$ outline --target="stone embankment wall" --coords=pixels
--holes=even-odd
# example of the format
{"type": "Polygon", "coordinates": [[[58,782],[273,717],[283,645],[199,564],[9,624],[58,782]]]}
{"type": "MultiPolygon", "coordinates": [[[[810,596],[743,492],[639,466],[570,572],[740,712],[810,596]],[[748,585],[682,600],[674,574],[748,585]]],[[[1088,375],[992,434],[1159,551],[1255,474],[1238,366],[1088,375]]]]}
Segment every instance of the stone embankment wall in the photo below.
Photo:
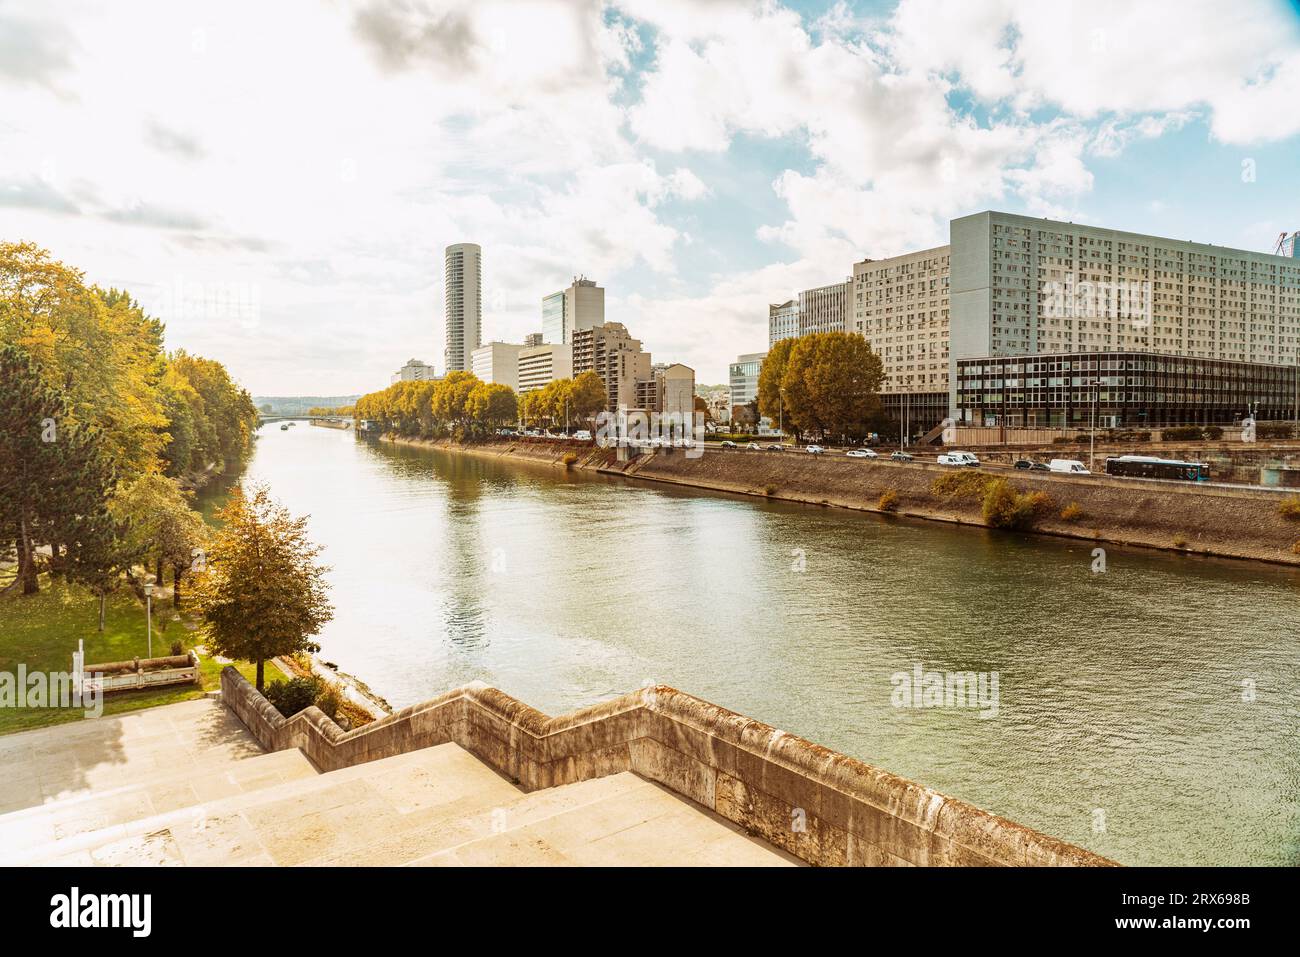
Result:
{"type": "MultiPolygon", "coordinates": [[[[885,460],[850,459],[842,455],[710,448],[694,459],[679,449],[662,450],[619,463],[613,450],[595,449],[591,444],[550,441],[493,441],[464,445],[445,440],[396,440],[459,453],[593,471],[702,489],[965,524],[985,526],[981,498],[943,495],[935,490],[935,481],[954,469],[925,462],[897,463],[885,460]],[[894,499],[890,508],[882,508],[882,495],[894,499]],[[565,457],[571,453],[576,459],[566,466],[565,457]]],[[[1189,553],[1300,565],[1300,521],[1285,519],[1279,509],[1287,494],[1276,490],[1224,488],[1099,476],[1068,476],[1003,468],[980,470],[1008,480],[1019,492],[1044,491],[1050,500],[1031,530],[1038,533],[1189,553]]],[[[1067,458],[1077,453],[1057,451],[1067,458]]]]}
{"type": "Polygon", "coordinates": [[[666,686],[649,688],[556,718],[547,716],[494,688],[471,684],[346,733],[313,706],[287,720],[231,666],[221,676],[222,698],[267,750],[298,747],[324,772],[452,741],[531,791],[628,771],[657,782],[813,865],[1110,865],[1112,861],[666,686]]]}
{"type": "MultiPolygon", "coordinates": [[[[1231,489],[1138,480],[1062,475],[1006,469],[980,471],[1005,479],[1022,492],[1044,491],[1051,500],[1034,527],[1035,532],[1204,554],[1300,564],[1300,555],[1293,550],[1300,539],[1300,522],[1283,518],[1279,507],[1286,495],[1263,489],[1231,489]],[[1068,519],[1061,516],[1070,505],[1076,506],[1068,519]]],[[[954,470],[950,466],[855,459],[842,456],[712,449],[692,460],[677,450],[641,458],[623,470],[623,474],[643,479],[800,502],[883,512],[880,498],[890,492],[894,514],[983,526],[982,501],[977,497],[948,496],[935,491],[935,481],[954,470]]]]}

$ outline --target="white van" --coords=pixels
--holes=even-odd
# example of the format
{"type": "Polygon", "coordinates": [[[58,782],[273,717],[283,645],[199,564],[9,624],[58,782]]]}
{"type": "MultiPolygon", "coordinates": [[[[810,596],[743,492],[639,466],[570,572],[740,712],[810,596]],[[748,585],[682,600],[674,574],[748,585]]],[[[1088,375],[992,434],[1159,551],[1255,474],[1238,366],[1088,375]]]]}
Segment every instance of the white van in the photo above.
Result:
{"type": "Polygon", "coordinates": [[[1075,474],[1091,474],[1089,470],[1079,460],[1054,459],[1049,462],[1049,470],[1052,472],[1075,474]]]}
{"type": "Polygon", "coordinates": [[[573,435],[573,439],[579,441],[592,441],[592,433],[588,430],[578,430],[573,435]]]}
{"type": "Polygon", "coordinates": [[[939,455],[936,462],[941,465],[979,467],[981,463],[974,453],[956,451],[939,455]]]}

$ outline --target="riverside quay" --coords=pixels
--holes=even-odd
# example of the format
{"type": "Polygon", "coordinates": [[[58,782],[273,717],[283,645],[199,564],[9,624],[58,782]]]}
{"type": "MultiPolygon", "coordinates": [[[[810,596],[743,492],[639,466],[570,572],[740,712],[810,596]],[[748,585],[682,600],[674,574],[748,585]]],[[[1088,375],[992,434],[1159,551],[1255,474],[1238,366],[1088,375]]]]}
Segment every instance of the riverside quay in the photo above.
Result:
{"type": "Polygon", "coordinates": [[[1045,354],[961,359],[956,362],[958,421],[975,426],[1086,427],[1095,418],[1097,427],[1156,427],[1189,424],[1231,424],[1250,414],[1260,420],[1296,420],[1300,389],[1300,376],[1296,367],[1126,351],[1080,354],[1045,354]]]}

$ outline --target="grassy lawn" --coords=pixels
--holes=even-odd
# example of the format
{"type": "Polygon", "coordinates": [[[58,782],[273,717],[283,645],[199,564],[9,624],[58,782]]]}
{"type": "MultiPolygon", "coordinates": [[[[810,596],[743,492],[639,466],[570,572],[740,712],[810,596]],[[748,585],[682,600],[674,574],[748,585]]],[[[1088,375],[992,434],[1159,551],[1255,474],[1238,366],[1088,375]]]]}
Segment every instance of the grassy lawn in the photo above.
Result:
{"type": "MultiPolygon", "coordinates": [[[[25,664],[28,671],[70,671],[78,640],[84,641],[87,664],[148,657],[145,606],[125,587],[108,598],[104,633],[97,630],[97,600],[84,589],[42,578],[40,593],[24,598],[12,594],[0,599],[0,670],[16,674],[19,664],[25,664]]],[[[200,664],[204,688],[190,685],[105,695],[104,714],[108,715],[200,697],[204,691],[218,688],[221,664],[205,656],[200,664]]],[[[82,709],[28,708],[0,708],[0,734],[84,719],[82,709]]],[[[153,656],[167,656],[175,640],[188,651],[196,641],[185,620],[175,620],[169,599],[154,603],[153,626],[153,656]]],[[[255,676],[255,665],[238,662],[239,669],[251,682],[255,676]]],[[[282,675],[275,666],[266,663],[267,682],[282,675]]]]}

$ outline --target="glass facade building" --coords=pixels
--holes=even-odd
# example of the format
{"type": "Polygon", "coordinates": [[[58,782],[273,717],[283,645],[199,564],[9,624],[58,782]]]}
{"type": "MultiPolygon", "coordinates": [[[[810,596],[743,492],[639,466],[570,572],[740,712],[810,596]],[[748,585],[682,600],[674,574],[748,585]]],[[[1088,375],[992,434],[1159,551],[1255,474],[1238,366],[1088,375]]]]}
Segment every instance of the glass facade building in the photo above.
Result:
{"type": "Polygon", "coordinates": [[[1300,399],[1300,369],[1289,366],[1116,350],[1112,352],[983,357],[957,360],[958,421],[965,425],[984,426],[1075,428],[1091,424],[1094,400],[1097,427],[1134,428],[1182,425],[1233,424],[1252,412],[1257,420],[1295,420],[1300,399]]]}
{"type": "Polygon", "coordinates": [[[542,298],[542,343],[561,344],[565,342],[565,292],[562,290],[542,298]]]}

